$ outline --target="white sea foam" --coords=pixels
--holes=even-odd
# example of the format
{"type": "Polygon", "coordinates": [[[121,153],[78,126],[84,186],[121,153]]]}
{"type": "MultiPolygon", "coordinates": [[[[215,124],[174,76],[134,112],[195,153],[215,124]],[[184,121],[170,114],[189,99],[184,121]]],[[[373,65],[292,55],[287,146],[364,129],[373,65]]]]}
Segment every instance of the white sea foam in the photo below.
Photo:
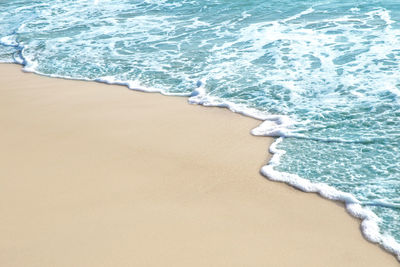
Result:
{"type": "MultiPolygon", "coordinates": [[[[156,92],[166,95],[185,96],[189,96],[188,102],[192,104],[225,108],[237,113],[263,121],[259,126],[251,130],[251,133],[258,136],[263,136],[280,137],[270,146],[269,150],[273,155],[268,164],[262,167],[260,171],[264,176],[273,181],[277,181],[286,183],[305,192],[317,193],[323,197],[332,200],[345,202],[346,210],[353,216],[362,220],[361,225],[362,232],[366,239],[379,245],[391,253],[395,254],[400,262],[400,244],[396,242],[393,237],[385,236],[380,233],[378,224],[381,219],[366,207],[352,195],[338,190],[325,184],[319,184],[313,183],[306,179],[302,178],[297,175],[289,173],[276,171],[274,168],[280,164],[280,158],[286,152],[277,148],[278,144],[285,138],[292,136],[290,127],[295,122],[287,116],[275,115],[267,115],[257,110],[233,103],[216,98],[207,95],[204,88],[205,80],[197,82],[197,88],[190,94],[183,94],[169,93],[157,88],[151,88],[142,86],[139,81],[124,81],[118,80],[111,76],[105,76],[93,80],[93,81],[126,86],[130,89],[140,91],[153,93],[156,92]]],[[[57,78],[76,79],[72,77],[46,74],[36,71],[37,63],[25,59],[22,61],[17,61],[14,63],[24,64],[24,70],[26,71],[57,78]]],[[[91,81],[88,79],[80,79],[85,80],[91,81]]]]}
{"type": "Polygon", "coordinates": [[[164,95],[171,96],[188,96],[188,94],[186,93],[170,93],[165,91],[161,89],[150,87],[143,86],[138,80],[124,81],[116,79],[112,76],[105,76],[98,78],[94,79],[94,81],[101,82],[109,84],[112,84],[125,86],[132,90],[151,93],[160,93],[164,95]]]}
{"type": "Polygon", "coordinates": [[[275,181],[284,182],[296,188],[306,192],[317,193],[323,197],[332,200],[344,202],[346,206],[346,210],[353,216],[362,220],[361,227],[362,232],[366,239],[374,243],[378,244],[386,250],[396,255],[400,262],[400,244],[396,242],[393,237],[382,235],[380,232],[378,224],[381,220],[378,216],[366,207],[363,207],[361,202],[351,194],[344,192],[342,192],[332,187],[325,184],[321,184],[313,183],[294,174],[276,171],[275,167],[279,166],[281,156],[287,152],[276,147],[283,141],[284,137],[280,137],[271,145],[269,150],[273,155],[269,163],[261,168],[261,173],[269,179],[275,181]]]}
{"type": "Polygon", "coordinates": [[[10,36],[5,36],[1,38],[0,39],[0,44],[7,46],[18,46],[18,43],[15,38],[17,36],[13,35],[8,35],[10,36]]]}
{"type": "MultiPolygon", "coordinates": [[[[354,50],[359,50],[363,48],[360,44],[365,41],[366,34],[355,34],[354,29],[349,21],[365,26],[365,21],[380,18],[388,25],[379,36],[379,40],[367,51],[355,54],[354,58],[359,60],[347,66],[348,72],[340,76],[341,83],[351,86],[356,84],[363,88],[367,82],[374,87],[383,86],[382,91],[390,91],[400,96],[400,91],[392,85],[397,81],[397,73],[389,73],[385,76],[381,76],[380,68],[384,67],[383,63],[375,64],[373,60],[378,57],[387,58],[387,48],[399,46],[399,40],[392,38],[400,35],[400,31],[392,28],[393,21],[388,11],[380,9],[367,13],[364,19],[348,16],[318,20],[321,24],[326,23],[332,25],[326,30],[311,30],[299,19],[314,12],[313,7],[287,18],[276,21],[254,23],[241,29],[239,37],[222,43],[213,44],[209,49],[220,62],[210,61],[210,67],[200,72],[204,74],[200,80],[183,75],[178,77],[192,82],[194,90],[190,93],[172,93],[167,90],[142,85],[141,79],[123,79],[105,75],[94,78],[79,77],[79,79],[127,86],[129,89],[147,92],[155,92],[167,95],[189,96],[188,103],[227,108],[232,111],[264,121],[250,132],[255,135],[278,137],[269,149],[273,155],[269,163],[261,168],[261,173],[271,180],[284,182],[303,191],[317,193],[328,199],[345,202],[348,213],[362,220],[361,229],[367,239],[380,245],[400,258],[400,246],[392,237],[380,234],[378,223],[382,220],[367,207],[378,205],[397,207],[396,204],[378,201],[368,203],[359,201],[355,196],[322,183],[314,183],[297,175],[276,170],[285,151],[277,147],[287,137],[312,138],[299,132],[298,118],[281,115],[270,115],[265,112],[215,96],[207,91],[207,83],[210,78],[222,81],[248,67],[257,74],[259,79],[263,81],[273,78],[275,83],[289,89],[292,102],[302,102],[301,94],[308,93],[313,82],[319,83],[314,77],[324,77],[328,84],[337,85],[336,76],[331,77],[327,74],[336,72],[342,56],[340,49],[334,49],[334,44],[349,37],[354,40],[354,50]],[[293,61],[288,69],[287,55],[277,48],[272,57],[281,71],[273,70],[267,73],[254,69],[251,62],[265,55],[265,46],[287,41],[285,50],[290,51],[293,61]],[[305,55],[320,63],[321,67],[309,72],[304,71],[311,64],[305,55]],[[361,70],[365,71],[364,64],[368,79],[363,79],[354,74],[361,70]],[[324,34],[330,30],[344,31],[340,36],[324,34]],[[239,61],[228,61],[239,57],[244,50],[247,59],[239,61]],[[238,51],[233,47],[244,42],[247,47],[238,51]],[[307,81],[299,79],[307,77],[307,81]]],[[[136,40],[124,40],[119,36],[133,31],[129,28],[138,29],[142,41],[174,46],[174,43],[163,39],[165,35],[180,28],[169,22],[175,18],[171,16],[149,16],[143,15],[127,19],[126,25],[113,18],[103,19],[108,25],[92,29],[91,35],[118,33],[111,44],[107,44],[113,54],[117,56],[127,53],[136,54],[128,48],[134,45],[136,40]],[[164,30],[163,34],[157,35],[148,33],[157,29],[164,30]],[[122,48],[115,47],[119,42],[124,44],[122,48]]],[[[16,35],[8,35],[0,39],[0,43],[17,48],[20,52],[14,61],[25,66],[23,70],[53,77],[77,79],[77,77],[58,74],[51,74],[39,70],[39,64],[30,53],[25,53],[25,46],[16,41],[16,35]]],[[[165,68],[173,68],[165,62],[161,64],[158,58],[139,58],[153,71],[161,71],[165,68]]],[[[334,107],[335,102],[342,100],[332,92],[328,92],[316,99],[325,105],[334,107]]],[[[340,138],[314,137],[316,141],[350,143],[361,140],[340,138]]],[[[209,23],[192,17],[190,27],[194,29],[210,26],[209,23]]],[[[217,37],[231,37],[231,33],[224,28],[227,24],[217,26],[217,37]]],[[[368,93],[360,90],[351,93],[358,98],[368,100],[368,93]]],[[[183,38],[172,50],[181,51],[181,45],[186,41],[184,32],[176,38],[183,38]]],[[[199,47],[207,46],[209,40],[199,40],[199,47]]],[[[148,0],[148,4],[159,5],[164,2],[148,0]]],[[[59,37],[58,42],[69,42],[68,37],[59,37]]],[[[95,53],[88,48],[80,56],[95,53]]],[[[47,49],[57,49],[57,46],[47,44],[47,49]]],[[[41,21],[43,31],[50,27],[41,21]]],[[[242,20],[252,16],[243,12],[242,20]]],[[[26,25],[22,24],[19,31],[26,30],[26,25]]],[[[67,26],[73,28],[73,23],[64,22],[67,26]]],[[[303,103],[310,109],[314,108],[308,103],[303,103]]],[[[178,59],[181,55],[169,55],[165,58],[176,56],[178,59]]],[[[351,9],[355,14],[358,9],[351,9]]],[[[97,0],[93,4],[101,4],[97,0]]],[[[82,46],[87,42],[83,39],[82,46]]],[[[183,60],[177,63],[184,64],[183,60]]],[[[366,142],[372,141],[365,138],[366,142]]]]}

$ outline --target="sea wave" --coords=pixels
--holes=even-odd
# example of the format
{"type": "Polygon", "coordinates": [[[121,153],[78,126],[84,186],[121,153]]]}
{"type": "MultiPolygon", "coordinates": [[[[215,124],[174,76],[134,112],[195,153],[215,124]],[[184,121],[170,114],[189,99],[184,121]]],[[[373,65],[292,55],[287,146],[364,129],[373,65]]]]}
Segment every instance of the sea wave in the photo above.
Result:
{"type": "Polygon", "coordinates": [[[256,1],[249,3],[220,3],[212,0],[202,4],[192,1],[146,1],[139,3],[121,0],[117,2],[56,0],[51,2],[32,1],[31,5],[17,1],[0,2],[0,19],[4,22],[0,27],[0,61],[22,64],[25,71],[53,77],[92,81],[123,85],[133,90],[188,97],[188,103],[206,106],[218,106],[260,120],[260,125],[250,132],[255,135],[277,137],[276,142],[269,148],[274,157],[260,171],[271,180],[285,182],[303,191],[317,193],[326,198],[344,202],[349,213],[362,220],[361,226],[364,236],[400,258],[400,237],[398,233],[400,214],[397,202],[400,177],[399,155],[400,150],[399,111],[400,81],[398,77],[400,54],[400,12],[384,1],[380,7],[364,1],[355,7],[351,1],[322,1],[311,4],[305,1],[256,1]]]}

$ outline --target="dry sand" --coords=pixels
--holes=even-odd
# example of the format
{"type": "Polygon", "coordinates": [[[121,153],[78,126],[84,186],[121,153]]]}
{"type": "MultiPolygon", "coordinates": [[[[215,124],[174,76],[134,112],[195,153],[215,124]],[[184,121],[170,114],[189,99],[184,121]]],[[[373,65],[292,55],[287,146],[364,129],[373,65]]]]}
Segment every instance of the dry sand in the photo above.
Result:
{"type": "Polygon", "coordinates": [[[206,108],[187,104],[186,99],[130,91],[123,87],[96,83],[47,78],[21,72],[20,66],[0,64],[0,266],[206,266],[398,266],[397,259],[362,238],[359,228],[359,221],[349,216],[341,205],[320,198],[314,194],[306,194],[279,183],[270,182],[259,174],[259,169],[267,160],[267,148],[273,139],[250,136],[249,130],[260,122],[217,108],[206,108]]]}

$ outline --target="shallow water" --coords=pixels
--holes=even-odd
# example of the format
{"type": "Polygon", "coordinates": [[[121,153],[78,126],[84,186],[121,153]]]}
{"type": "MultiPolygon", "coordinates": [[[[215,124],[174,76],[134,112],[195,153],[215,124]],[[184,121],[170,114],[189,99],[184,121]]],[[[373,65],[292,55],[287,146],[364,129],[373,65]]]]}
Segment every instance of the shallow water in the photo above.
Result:
{"type": "Polygon", "coordinates": [[[329,198],[345,201],[349,212],[364,219],[362,229],[367,238],[378,243],[395,254],[400,255],[400,77],[400,5],[391,1],[321,1],[278,0],[268,1],[157,1],[153,0],[143,1],[80,1],[64,0],[42,1],[16,1],[6,0],[0,2],[0,61],[24,64],[26,70],[50,76],[100,81],[125,84],[133,89],[188,96],[191,103],[222,106],[267,121],[252,133],[280,137],[272,149],[276,157],[261,171],[272,179],[285,181],[305,191],[316,191],[329,198]]]}

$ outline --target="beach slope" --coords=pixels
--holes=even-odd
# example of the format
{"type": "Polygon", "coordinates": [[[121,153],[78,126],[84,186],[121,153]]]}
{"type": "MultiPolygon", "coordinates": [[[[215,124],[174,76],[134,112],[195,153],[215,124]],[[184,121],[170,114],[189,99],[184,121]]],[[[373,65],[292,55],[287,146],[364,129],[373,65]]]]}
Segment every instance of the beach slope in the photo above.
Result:
{"type": "Polygon", "coordinates": [[[260,122],[222,109],[188,105],[186,99],[132,91],[123,87],[96,83],[49,78],[22,72],[19,65],[0,64],[0,263],[1,267],[16,266],[290,266],[398,266],[397,259],[363,239],[359,227],[359,221],[349,216],[341,205],[295,190],[284,184],[271,182],[259,174],[260,167],[267,162],[269,145],[273,139],[251,136],[248,132],[260,122]]]}

